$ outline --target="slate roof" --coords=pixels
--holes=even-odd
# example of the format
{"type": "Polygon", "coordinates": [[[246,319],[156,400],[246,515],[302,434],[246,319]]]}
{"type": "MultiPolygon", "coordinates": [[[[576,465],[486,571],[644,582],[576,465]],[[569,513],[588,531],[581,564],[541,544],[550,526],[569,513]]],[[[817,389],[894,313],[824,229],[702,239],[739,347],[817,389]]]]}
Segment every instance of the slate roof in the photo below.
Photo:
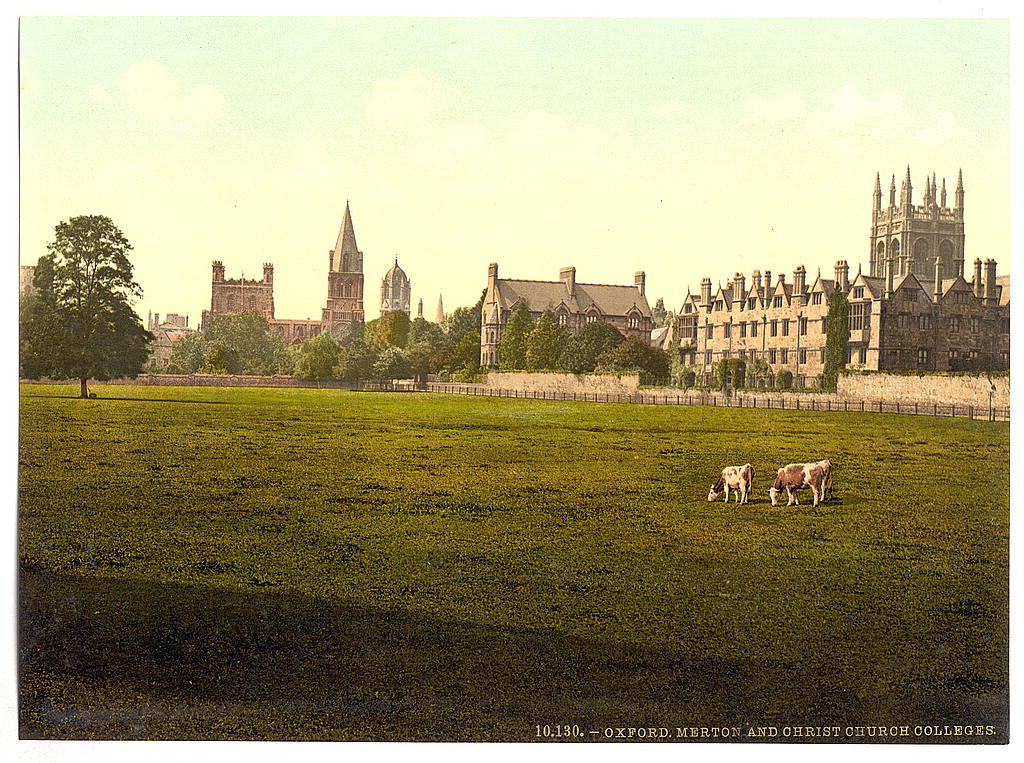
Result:
{"type": "Polygon", "coordinates": [[[583,313],[594,305],[602,315],[624,316],[634,307],[645,317],[652,315],[646,298],[633,286],[576,283],[574,296],[570,296],[565,283],[561,281],[538,281],[511,279],[497,279],[497,285],[502,308],[509,309],[520,300],[526,301],[532,311],[552,310],[563,303],[570,313],[583,313]]]}

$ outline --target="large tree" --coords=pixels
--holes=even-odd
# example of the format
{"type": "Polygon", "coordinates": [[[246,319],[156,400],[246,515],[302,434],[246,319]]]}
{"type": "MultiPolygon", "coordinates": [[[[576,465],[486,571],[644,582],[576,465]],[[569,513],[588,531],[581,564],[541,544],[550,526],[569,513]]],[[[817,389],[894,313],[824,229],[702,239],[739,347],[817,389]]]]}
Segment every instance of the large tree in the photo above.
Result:
{"type": "Polygon", "coordinates": [[[202,365],[206,352],[207,341],[203,335],[197,332],[182,337],[174,341],[171,346],[170,359],[167,367],[171,373],[191,374],[197,372],[202,365]]]}
{"type": "Polygon", "coordinates": [[[533,322],[528,305],[524,302],[519,302],[512,311],[501,334],[498,345],[498,357],[500,369],[524,369],[527,365],[526,353],[528,340],[533,328],[533,322]]]}
{"type": "Polygon", "coordinates": [[[212,318],[206,332],[207,341],[220,343],[237,354],[239,363],[239,374],[269,375],[287,370],[286,365],[290,362],[284,350],[285,344],[281,338],[270,334],[267,320],[253,311],[234,314],[219,315],[212,318]]]}
{"type": "Polygon", "coordinates": [[[410,318],[404,311],[391,311],[367,323],[365,327],[364,341],[379,352],[389,347],[403,348],[407,345],[410,329],[410,318]]]}
{"type": "Polygon", "coordinates": [[[21,336],[22,372],[29,378],[78,379],[82,398],[88,397],[88,380],[136,376],[143,369],[149,354],[148,345],[153,339],[130,304],[141,295],[143,289],[133,280],[133,267],[127,256],[133,247],[108,217],[97,215],[74,217],[56,226],[54,241],[48,245],[48,253],[40,258],[33,282],[36,292],[25,307],[21,336]]]}
{"type": "Polygon", "coordinates": [[[629,337],[612,349],[598,357],[598,370],[619,371],[640,371],[642,383],[662,383],[667,380],[669,369],[669,359],[667,353],[659,348],[655,348],[635,337],[629,337]]]}
{"type": "Polygon", "coordinates": [[[835,389],[837,385],[837,379],[839,371],[846,366],[848,342],[850,338],[849,319],[849,303],[842,291],[837,290],[832,296],[827,316],[825,353],[822,377],[822,387],[826,389],[835,389]]]}
{"type": "Polygon", "coordinates": [[[329,332],[324,332],[313,338],[307,340],[300,345],[298,358],[295,364],[294,376],[300,379],[321,381],[337,375],[341,348],[339,344],[329,332]]]}
{"type": "Polygon", "coordinates": [[[526,367],[535,370],[557,369],[561,347],[560,334],[556,321],[552,312],[547,309],[537,321],[526,342],[526,367]]]}
{"type": "Polygon", "coordinates": [[[594,321],[586,324],[577,332],[568,336],[565,341],[559,361],[561,368],[577,374],[593,372],[596,366],[597,358],[603,353],[612,349],[626,339],[613,325],[600,321],[594,321]]]}

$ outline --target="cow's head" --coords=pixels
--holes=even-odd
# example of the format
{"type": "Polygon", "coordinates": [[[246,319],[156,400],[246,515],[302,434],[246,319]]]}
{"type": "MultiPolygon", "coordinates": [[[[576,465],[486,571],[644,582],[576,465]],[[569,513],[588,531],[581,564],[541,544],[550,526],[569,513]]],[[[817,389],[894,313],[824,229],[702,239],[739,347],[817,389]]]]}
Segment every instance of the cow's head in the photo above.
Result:
{"type": "Polygon", "coordinates": [[[710,489],[707,498],[708,502],[712,502],[716,500],[721,495],[721,491],[716,491],[716,487],[714,484],[710,489]]]}
{"type": "Polygon", "coordinates": [[[777,499],[780,491],[777,488],[773,487],[768,491],[771,501],[772,506],[777,506],[777,499]]]}

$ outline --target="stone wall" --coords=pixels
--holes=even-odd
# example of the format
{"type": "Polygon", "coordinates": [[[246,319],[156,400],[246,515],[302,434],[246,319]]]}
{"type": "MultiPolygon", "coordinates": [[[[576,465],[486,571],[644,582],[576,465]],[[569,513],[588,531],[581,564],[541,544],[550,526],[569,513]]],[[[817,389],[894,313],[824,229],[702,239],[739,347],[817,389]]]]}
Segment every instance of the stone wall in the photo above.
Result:
{"type": "Polygon", "coordinates": [[[487,374],[486,388],[493,390],[523,390],[540,392],[625,395],[634,394],[639,391],[639,374],[582,374],[542,372],[506,372],[492,371],[487,374]]]}
{"type": "Polygon", "coordinates": [[[840,374],[837,391],[840,399],[947,405],[961,405],[987,409],[991,403],[996,408],[1010,407],[1010,378],[1005,376],[990,379],[984,375],[912,375],[879,373],[865,374],[840,374]]]}

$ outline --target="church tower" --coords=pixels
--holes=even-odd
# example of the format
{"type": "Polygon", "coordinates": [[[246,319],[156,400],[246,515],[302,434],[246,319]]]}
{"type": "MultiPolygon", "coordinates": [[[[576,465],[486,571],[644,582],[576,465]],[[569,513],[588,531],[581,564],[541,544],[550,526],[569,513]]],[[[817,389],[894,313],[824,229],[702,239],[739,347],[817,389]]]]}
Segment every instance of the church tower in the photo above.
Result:
{"type": "Polygon", "coordinates": [[[322,330],[338,335],[346,331],[353,323],[364,323],[363,292],[364,283],[363,270],[363,254],[357,247],[348,201],[347,200],[343,218],[335,247],[329,254],[328,291],[326,305],[322,313],[322,330]]]}
{"type": "Polygon", "coordinates": [[[884,277],[888,263],[894,276],[913,272],[921,281],[933,276],[936,256],[941,259],[943,272],[952,277],[963,275],[965,238],[964,233],[962,171],[958,176],[953,208],[946,207],[946,184],[943,178],[940,192],[935,174],[925,179],[923,195],[920,206],[914,204],[910,169],[908,165],[897,200],[895,174],[890,185],[887,206],[883,206],[880,175],[877,174],[872,197],[872,219],[869,260],[871,276],[884,277]]]}

